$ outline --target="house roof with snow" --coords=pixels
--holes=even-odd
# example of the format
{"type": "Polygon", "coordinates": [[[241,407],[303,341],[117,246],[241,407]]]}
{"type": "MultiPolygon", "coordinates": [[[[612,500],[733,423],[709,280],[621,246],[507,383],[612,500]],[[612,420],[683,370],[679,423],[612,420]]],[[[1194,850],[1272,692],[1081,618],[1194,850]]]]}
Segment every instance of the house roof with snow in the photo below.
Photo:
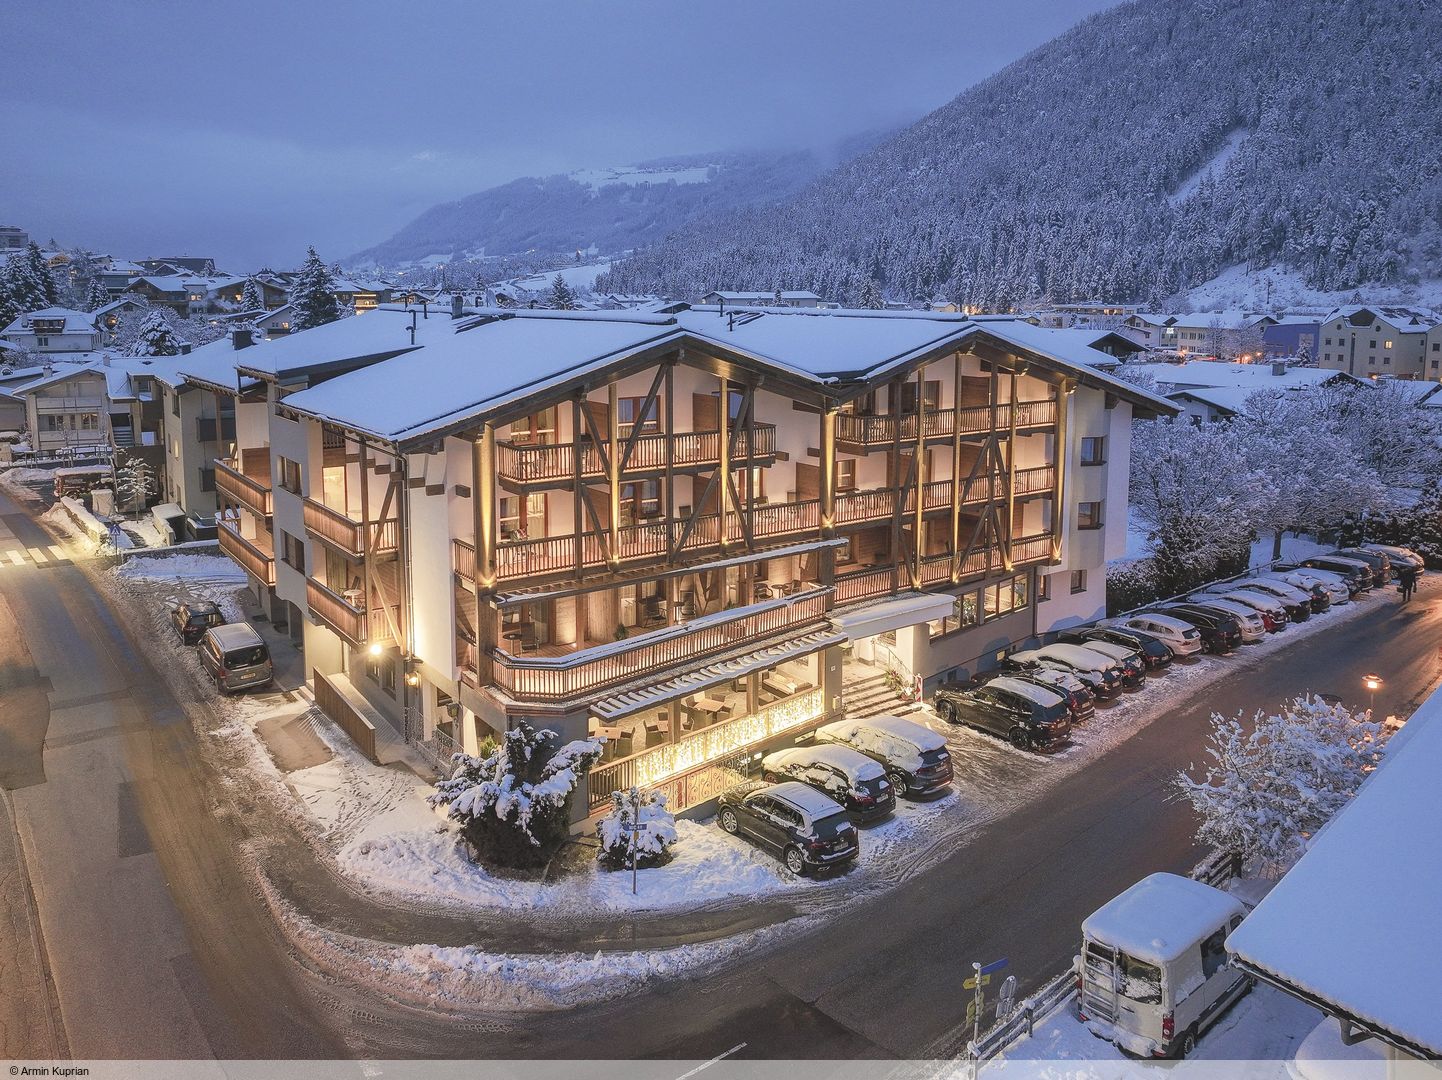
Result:
{"type": "Polygon", "coordinates": [[[1425,700],[1390,743],[1383,761],[1348,804],[1314,837],[1305,854],[1230,937],[1226,946],[1248,970],[1412,1055],[1442,1057],[1442,1009],[1439,1005],[1438,973],[1442,971],[1442,936],[1437,926],[1442,894],[1442,849],[1431,826],[1442,809],[1442,792],[1436,779],[1442,770],[1442,692],[1440,688],[1425,700]]]}
{"type": "MultiPolygon", "coordinates": [[[[778,294],[774,291],[713,291],[705,294],[705,298],[718,297],[727,303],[744,304],[764,303],[775,299],[778,294]]],[[[809,291],[782,291],[779,295],[784,300],[822,300],[819,295],[809,291]]]]}
{"type": "Polygon", "coordinates": [[[1178,389],[1187,389],[1207,387],[1294,388],[1345,383],[1365,385],[1370,382],[1335,370],[1290,365],[1277,374],[1269,363],[1246,364],[1201,360],[1193,360],[1182,363],[1141,363],[1128,366],[1128,370],[1151,375],[1158,385],[1178,389]]]}
{"type": "Polygon", "coordinates": [[[428,312],[392,305],[382,305],[367,313],[344,317],[333,322],[255,344],[246,350],[237,365],[244,372],[258,378],[282,381],[324,371],[342,369],[394,356],[438,339],[452,336],[459,327],[449,313],[436,309],[428,312]]]}
{"type": "MultiPolygon", "coordinates": [[[[637,363],[688,342],[768,372],[802,394],[831,395],[884,378],[911,364],[978,347],[1018,354],[1127,401],[1143,412],[1171,415],[1179,411],[1173,403],[1105,373],[1103,364],[1075,352],[1086,347],[1070,338],[1062,356],[1048,350],[1058,339],[1037,336],[1035,327],[1006,318],[985,321],[928,313],[897,313],[807,309],[744,313],[734,318],[713,308],[698,308],[671,315],[647,315],[629,312],[505,311],[494,309],[458,321],[459,334],[434,337],[419,351],[397,350],[400,355],[286,397],[286,408],[400,445],[432,440],[544,392],[551,392],[622,363],[637,363]]],[[[291,346],[303,333],[279,343],[291,346]]]]}
{"type": "Polygon", "coordinates": [[[0,332],[4,334],[30,334],[33,322],[38,320],[45,321],[62,320],[63,328],[59,333],[90,334],[96,331],[96,314],[59,307],[49,307],[20,315],[0,332]]]}
{"type": "Polygon", "coordinates": [[[1442,322],[1441,318],[1434,312],[1398,306],[1385,306],[1362,304],[1353,304],[1336,308],[1327,314],[1323,321],[1329,322],[1339,319],[1344,319],[1362,327],[1373,319],[1384,322],[1399,333],[1423,333],[1442,322]],[[1358,316],[1371,316],[1366,322],[1358,322],[1358,316]]]}

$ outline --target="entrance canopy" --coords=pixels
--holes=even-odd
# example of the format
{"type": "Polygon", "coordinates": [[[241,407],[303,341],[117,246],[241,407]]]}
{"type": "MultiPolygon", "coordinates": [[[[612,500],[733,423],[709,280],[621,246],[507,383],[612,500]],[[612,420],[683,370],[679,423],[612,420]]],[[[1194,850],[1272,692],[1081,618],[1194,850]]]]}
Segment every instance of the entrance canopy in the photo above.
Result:
{"type": "Polygon", "coordinates": [[[955,613],[955,597],[945,593],[926,593],[911,591],[872,604],[831,615],[832,624],[852,642],[902,628],[942,619],[955,613]]]}

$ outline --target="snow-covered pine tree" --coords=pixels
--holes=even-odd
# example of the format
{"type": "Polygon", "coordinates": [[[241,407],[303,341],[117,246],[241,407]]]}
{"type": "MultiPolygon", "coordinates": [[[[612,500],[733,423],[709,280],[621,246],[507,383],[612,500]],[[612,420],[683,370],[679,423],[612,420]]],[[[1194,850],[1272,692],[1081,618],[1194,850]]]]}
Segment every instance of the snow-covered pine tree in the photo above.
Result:
{"type": "Polygon", "coordinates": [[[552,731],[537,731],[523,721],[504,734],[500,748],[484,758],[459,755],[455,775],[438,781],[429,802],[434,807],[447,807],[449,817],[461,824],[462,834],[480,861],[512,868],[543,867],[569,833],[569,806],[576,786],[600,758],[603,744],[593,740],[576,740],[547,755],[548,746],[556,737],[552,731]]]}
{"type": "Polygon", "coordinates": [[[153,307],[147,314],[134,341],[129,346],[128,355],[139,357],[154,356],[171,356],[179,354],[182,341],[162,309],[153,307]]]}
{"type": "Polygon", "coordinates": [[[1198,813],[1197,842],[1238,852],[1264,876],[1279,876],[1302,851],[1305,841],[1349,801],[1364,778],[1381,760],[1388,731],[1365,711],[1355,711],[1306,694],[1289,702],[1278,714],[1257,713],[1249,729],[1240,716],[1230,719],[1214,713],[1205,752],[1210,760],[1199,779],[1182,770],[1173,781],[1176,788],[1198,813]]]}
{"type": "Polygon", "coordinates": [[[678,840],[675,818],[667,809],[665,796],[659,792],[633,788],[628,791],[616,791],[611,794],[612,810],[598,823],[597,834],[599,840],[598,861],[608,870],[627,870],[632,868],[633,848],[636,869],[644,869],[663,865],[672,859],[672,848],[678,840]]]}
{"type": "Polygon", "coordinates": [[[878,282],[873,278],[868,278],[863,282],[857,302],[858,307],[862,309],[880,310],[885,308],[885,300],[878,282]]]}
{"type": "Polygon", "coordinates": [[[111,302],[108,291],[98,276],[93,276],[90,280],[84,302],[84,310],[91,312],[95,311],[111,302]]]}
{"type": "Polygon", "coordinates": [[[57,306],[59,300],[59,290],[53,275],[38,245],[31,240],[24,253],[24,259],[44,299],[43,307],[57,306]]]}
{"type": "Polygon", "coordinates": [[[774,288],[772,300],[774,307],[780,307],[784,305],[783,291],[779,285],[774,288]]]}
{"type": "Polygon", "coordinates": [[[20,316],[49,306],[43,283],[36,275],[26,253],[18,252],[9,257],[0,273],[0,328],[7,326],[20,316]]]}
{"type": "Polygon", "coordinates": [[[264,310],[264,301],[263,292],[257,279],[253,277],[247,277],[243,287],[241,299],[241,306],[243,311],[264,310]]]}
{"type": "Polygon", "coordinates": [[[115,492],[117,505],[127,511],[143,510],[150,498],[159,492],[158,480],[154,468],[141,458],[127,455],[116,463],[115,474],[116,487],[115,492]]]}
{"type": "Polygon", "coordinates": [[[340,307],[335,295],[334,279],[329,269],[319,257],[313,246],[307,250],[307,256],[292,285],[290,292],[290,301],[296,305],[296,325],[298,329],[304,330],[335,321],[341,316],[340,307]]]}
{"type": "Polygon", "coordinates": [[[554,309],[563,310],[571,310],[575,308],[575,295],[561,274],[557,273],[552,281],[548,306],[554,309]]]}

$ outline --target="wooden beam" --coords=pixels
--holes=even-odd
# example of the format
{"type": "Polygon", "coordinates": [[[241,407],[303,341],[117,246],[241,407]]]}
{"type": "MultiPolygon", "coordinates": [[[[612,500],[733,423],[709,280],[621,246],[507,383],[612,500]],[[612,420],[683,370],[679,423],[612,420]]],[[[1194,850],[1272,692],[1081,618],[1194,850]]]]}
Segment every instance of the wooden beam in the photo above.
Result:
{"type": "Polygon", "coordinates": [[[960,575],[960,523],[962,447],[961,428],[963,361],[959,351],[954,357],[953,382],[953,409],[951,515],[951,547],[952,555],[950,576],[953,583],[958,582],[960,575]]]}
{"type": "MultiPolygon", "coordinates": [[[[674,562],[677,554],[675,524],[674,453],[675,420],[674,397],[674,380],[675,360],[667,360],[663,366],[665,376],[663,401],[664,415],[664,498],[668,562],[674,562]]],[[[667,621],[671,619],[674,608],[668,606],[667,621]]]]}
{"type": "Polygon", "coordinates": [[[473,446],[473,465],[475,472],[474,496],[477,500],[476,513],[476,577],[479,594],[493,592],[497,580],[496,557],[497,527],[495,425],[485,424],[480,438],[473,446]]]}
{"type": "Polygon", "coordinates": [[[610,525],[610,549],[608,553],[608,560],[613,570],[619,563],[620,498],[622,461],[619,450],[618,384],[613,381],[608,384],[608,407],[607,430],[610,525]]]}
{"type": "Polygon", "coordinates": [[[719,516],[718,539],[723,552],[728,546],[728,528],[731,509],[730,455],[730,430],[729,385],[728,379],[724,375],[719,378],[720,394],[718,414],[718,475],[723,478],[718,495],[718,506],[719,516]]]}
{"type": "Polygon", "coordinates": [[[820,501],[819,516],[820,534],[823,539],[833,538],[835,534],[836,420],[836,408],[828,407],[820,414],[819,429],[819,497],[820,501]]]}
{"type": "Polygon", "coordinates": [[[582,422],[582,395],[579,391],[572,399],[572,418],[571,433],[573,466],[572,471],[573,497],[573,551],[574,573],[579,580],[584,571],[584,536],[582,470],[580,434],[582,422]]]}
{"type": "Polygon", "coordinates": [[[1057,397],[1053,460],[1052,551],[1052,562],[1061,561],[1067,511],[1067,480],[1070,458],[1068,427],[1073,385],[1065,379],[1057,390],[1057,397]]]}

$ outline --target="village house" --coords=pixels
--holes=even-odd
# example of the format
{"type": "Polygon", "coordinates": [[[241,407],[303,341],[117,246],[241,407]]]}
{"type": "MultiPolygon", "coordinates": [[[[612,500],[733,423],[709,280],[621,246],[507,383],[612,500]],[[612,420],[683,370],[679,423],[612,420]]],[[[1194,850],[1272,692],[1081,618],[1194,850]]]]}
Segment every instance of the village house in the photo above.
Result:
{"type": "Polygon", "coordinates": [[[21,315],[0,331],[0,337],[17,347],[41,354],[90,352],[100,348],[105,335],[94,314],[60,307],[51,307],[21,315]]]}
{"type": "Polygon", "coordinates": [[[199,277],[187,274],[162,276],[148,275],[131,280],[127,290],[145,298],[151,305],[167,307],[183,318],[196,314],[204,314],[235,309],[241,302],[246,278],[240,277],[199,277]]]}
{"type": "Polygon", "coordinates": [[[1263,353],[1265,331],[1278,320],[1261,313],[1231,309],[1177,314],[1134,312],[1122,321],[1123,332],[1148,349],[1229,359],[1246,357],[1250,360],[1260,359],[1263,353]]]}
{"type": "Polygon", "coordinates": [[[1173,413],[1174,406],[1105,373],[1112,360],[1060,332],[1013,321],[873,312],[751,313],[696,309],[669,316],[541,311],[453,319],[455,333],[432,334],[382,360],[324,361],[338,350],[309,331],[247,350],[235,361],[248,385],[240,390],[235,457],[220,469],[222,543],[302,643],[320,706],[362,740],[405,738],[442,760],[523,718],[572,738],[604,733],[609,750],[577,808],[583,815],[632,782],[664,788],[676,808],[700,807],[735,779],[734,763],[839,715],[847,692],[884,683],[925,689],[994,664],[998,653],[1105,612],[1105,562],[1124,551],[1130,418],[1173,413]]]}
{"type": "Polygon", "coordinates": [[[712,291],[701,297],[700,304],[707,305],[765,307],[777,306],[799,308],[819,308],[823,303],[823,299],[817,294],[807,291],[783,291],[778,294],[774,291],[712,291]]]}
{"type": "Polygon", "coordinates": [[[1350,305],[1331,311],[1322,323],[1319,363],[1322,368],[1345,371],[1356,377],[1392,376],[1399,379],[1442,378],[1442,348],[1434,355],[1428,348],[1430,332],[1441,320],[1434,314],[1404,307],[1350,305]]]}
{"type": "Polygon", "coordinates": [[[1228,363],[1205,360],[1177,363],[1149,363],[1128,365],[1129,372],[1148,374],[1154,380],[1159,393],[1175,403],[1193,424],[1210,423],[1238,416],[1252,397],[1259,392],[1276,394],[1309,387],[1350,385],[1362,387],[1368,384],[1345,373],[1310,367],[1289,366],[1280,364],[1228,363]]]}

